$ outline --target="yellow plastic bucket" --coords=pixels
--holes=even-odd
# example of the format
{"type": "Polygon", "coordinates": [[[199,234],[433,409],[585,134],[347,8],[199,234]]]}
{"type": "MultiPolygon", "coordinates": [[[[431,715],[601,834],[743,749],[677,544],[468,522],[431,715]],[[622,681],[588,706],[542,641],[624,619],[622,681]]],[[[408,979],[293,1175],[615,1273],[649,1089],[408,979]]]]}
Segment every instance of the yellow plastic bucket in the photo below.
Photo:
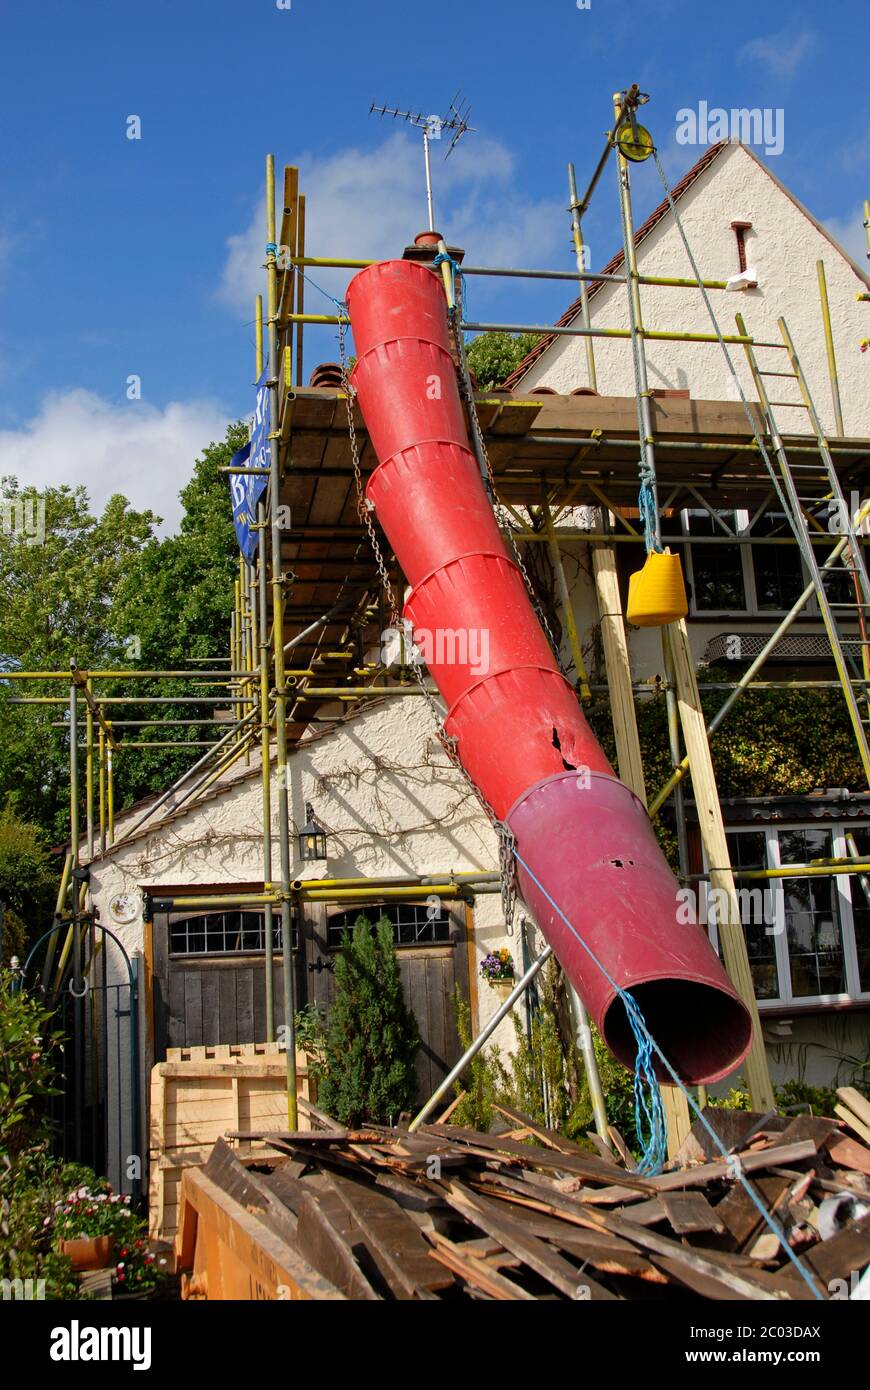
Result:
{"type": "Polygon", "coordinates": [[[630,576],[626,619],[633,625],[642,627],[663,626],[686,616],[689,610],[679,554],[651,552],[647,556],[643,568],[630,576]]]}

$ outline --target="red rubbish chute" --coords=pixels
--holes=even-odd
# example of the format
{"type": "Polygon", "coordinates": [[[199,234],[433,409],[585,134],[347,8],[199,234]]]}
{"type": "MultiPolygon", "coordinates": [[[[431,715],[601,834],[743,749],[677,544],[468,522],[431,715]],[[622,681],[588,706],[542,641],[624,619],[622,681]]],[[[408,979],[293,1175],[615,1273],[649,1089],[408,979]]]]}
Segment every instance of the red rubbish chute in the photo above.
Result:
{"type": "Polygon", "coordinates": [[[445,296],[440,278],[420,263],[402,260],[373,264],[354,277],[347,292],[357,358],[352,380],[378,461],[366,491],[412,590],[405,605],[431,674],[448,706],[445,731],[456,738],[460,761],[499,818],[510,826],[525,865],[517,870],[522,896],[615,1056],[633,1066],[636,1044],[616,987],[631,990],[659,1047],[686,1084],[710,1083],[733,1071],[749,1049],[753,1025],[701,926],[680,920],[678,889],[640,800],[616,778],[554,656],[533,610],[522,577],[506,550],[471,450],[453,362],[445,296]],[[548,900],[548,894],[607,971],[602,972],[548,900]]]}

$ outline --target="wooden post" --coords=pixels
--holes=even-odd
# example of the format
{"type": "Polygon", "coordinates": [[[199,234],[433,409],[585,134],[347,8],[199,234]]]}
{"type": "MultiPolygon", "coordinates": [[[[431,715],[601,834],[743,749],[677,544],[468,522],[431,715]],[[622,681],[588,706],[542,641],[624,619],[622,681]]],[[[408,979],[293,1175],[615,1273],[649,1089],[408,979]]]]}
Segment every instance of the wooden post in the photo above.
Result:
{"type": "MultiPolygon", "coordinates": [[[[614,546],[592,546],[592,558],[618,764],[620,778],[646,804],[646,793],[633,693],[629,651],[623,617],[614,546]]],[[[673,1157],[691,1128],[691,1116],[685,1095],[676,1087],[664,1084],[660,1089],[667,1122],[668,1156],[673,1157]]]]}
{"type": "Polygon", "coordinates": [[[592,560],[617,754],[619,777],[646,804],[646,794],[641,753],[637,728],[629,654],[619,589],[615,551],[614,547],[594,545],[592,549],[592,560]]]}
{"type": "Polygon", "coordinates": [[[727,910],[717,912],[718,929],[725,965],[732,982],[751,1015],[753,1026],[753,1040],[745,1065],[749,1092],[754,1110],[767,1111],[775,1108],[775,1103],[741,918],[705,723],[685,620],[669,627],[680,717],[698,814],[702,840],[709,864],[711,887],[718,889],[718,902],[727,902],[727,910]]]}
{"type": "Polygon", "coordinates": [[[560,596],[570,648],[574,662],[575,672],[575,683],[583,699],[587,700],[591,698],[579,634],[577,629],[569,585],[565,573],[557,534],[553,522],[546,493],[546,486],[542,484],[541,508],[547,539],[549,553],[560,596]]]}

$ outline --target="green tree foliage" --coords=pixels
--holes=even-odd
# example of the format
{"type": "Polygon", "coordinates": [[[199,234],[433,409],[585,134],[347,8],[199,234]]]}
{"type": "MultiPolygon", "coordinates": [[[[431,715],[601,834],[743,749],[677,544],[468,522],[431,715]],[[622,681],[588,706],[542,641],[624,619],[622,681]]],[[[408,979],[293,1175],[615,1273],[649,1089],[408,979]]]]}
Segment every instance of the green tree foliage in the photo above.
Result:
{"type": "Polygon", "coordinates": [[[185,510],[177,534],[159,540],[151,538],[138,553],[119,585],[112,610],[112,625],[116,641],[126,643],[132,637],[138,638],[142,653],[133,665],[169,668],[192,657],[226,656],[233,584],[237,571],[239,553],[235,537],[227,476],[220,473],[247,438],[247,427],[241,422],[229,426],[224,441],[210,444],[195,463],[191,479],[179,493],[185,510]]]}
{"type": "Polygon", "coordinates": [[[466,355],[468,363],[477,377],[478,389],[484,391],[496,388],[509,376],[538,341],[538,335],[528,333],[512,334],[504,332],[487,332],[479,335],[466,345],[466,355]]]}
{"type": "Polygon", "coordinates": [[[319,1104],[341,1123],[355,1125],[365,1120],[394,1124],[415,1099],[416,1085],[414,1065],[420,1041],[415,1018],[405,1004],[390,922],[382,917],[374,928],[365,916],[359,916],[351,933],[345,929],[335,967],[336,996],[327,1025],[324,1067],[318,1090],[319,1104]]]}
{"type": "Polygon", "coordinates": [[[36,937],[49,926],[57,888],[58,868],[38,827],[23,821],[9,808],[0,811],[0,904],[5,904],[1,964],[8,964],[13,953],[22,956],[36,937]]]}
{"type": "MultiPolygon", "coordinates": [[[[115,651],[110,620],[111,605],[119,582],[158,520],[150,511],[134,512],[120,495],[111,496],[99,518],[93,515],[84,488],[20,489],[15,479],[7,478],[0,483],[0,505],[4,506],[4,524],[0,531],[0,669],[68,669],[71,659],[83,667],[111,660],[115,651]],[[44,515],[44,539],[37,543],[27,529],[6,522],[25,509],[25,515],[44,515]]],[[[24,690],[19,683],[0,684],[0,804],[10,801],[21,815],[59,837],[66,833],[68,794],[68,753],[66,733],[51,726],[61,711],[59,706],[8,706],[10,695],[42,696],[63,694],[63,686],[30,680],[24,690]]]]}
{"type": "Polygon", "coordinates": [[[73,658],[82,666],[93,665],[112,657],[115,649],[108,615],[116,591],[133,558],[151,536],[159,518],[149,511],[136,512],[119,493],[109,498],[100,517],[93,515],[85,487],[20,488],[14,478],[4,478],[0,484],[1,499],[8,509],[44,507],[44,540],[40,544],[18,526],[4,526],[0,532],[0,663],[7,667],[65,669],[73,658]]]}
{"type": "MultiPolygon", "coordinates": [[[[123,662],[132,669],[179,668],[193,658],[223,658],[227,654],[234,581],[238,572],[239,552],[234,532],[228,480],[220,471],[247,439],[247,427],[241,422],[229,425],[224,441],[210,444],[195,463],[191,479],[180,494],[185,511],[177,534],[160,539],[151,538],[134,559],[117,590],[110,619],[116,643],[126,653],[139,653],[123,662]]],[[[152,751],[132,750],[117,760],[117,788],[121,805],[176,779],[202,750],[156,749],[152,751]]],[[[209,739],[214,732],[213,705],[176,707],[181,718],[202,718],[203,724],[164,730],[165,738],[180,742],[209,739]]],[[[193,681],[170,680],[149,682],[148,695],[223,694],[218,686],[207,689],[193,681]]],[[[147,718],[160,706],[127,706],[128,718],[147,718]]]]}
{"type": "Polygon", "coordinates": [[[46,1125],[42,1103],[54,1092],[55,1052],[61,1035],[51,1031],[52,1011],[26,991],[12,988],[13,981],[8,970],[0,972],[0,1160],[4,1154],[12,1159],[45,1136],[46,1125]]]}
{"type": "MultiPolygon", "coordinates": [[[[205,448],[181,494],[185,510],[178,534],[162,539],[154,535],[159,518],[149,511],[135,512],[120,494],[110,498],[99,517],[94,514],[84,488],[21,489],[12,477],[0,482],[4,522],[0,530],[0,668],[67,670],[71,659],[80,666],[168,667],[198,656],[225,656],[238,552],[234,537],[228,480],[219,470],[246,439],[244,424],[229,426],[225,439],[205,448]],[[34,528],[13,524],[18,514],[32,520],[44,506],[44,542],[35,544],[34,528]]],[[[68,835],[68,738],[64,729],[51,727],[63,714],[62,706],[9,706],[10,696],[57,696],[65,692],[58,683],[28,682],[26,690],[0,680],[0,806],[7,803],[58,841],[68,835]]],[[[132,750],[116,760],[116,796],[120,806],[176,777],[193,759],[183,751],[155,749],[152,753],[132,750]]],[[[203,692],[194,682],[152,683],[148,695],[203,692]]],[[[125,718],[160,717],[159,705],[124,706],[125,718]]],[[[202,716],[207,731],[213,726],[211,705],[184,711],[184,717],[202,716]]],[[[176,737],[193,741],[208,736],[197,726],[180,729],[176,737]]],[[[103,683],[99,693],[118,694],[118,688],[103,683]]]]}

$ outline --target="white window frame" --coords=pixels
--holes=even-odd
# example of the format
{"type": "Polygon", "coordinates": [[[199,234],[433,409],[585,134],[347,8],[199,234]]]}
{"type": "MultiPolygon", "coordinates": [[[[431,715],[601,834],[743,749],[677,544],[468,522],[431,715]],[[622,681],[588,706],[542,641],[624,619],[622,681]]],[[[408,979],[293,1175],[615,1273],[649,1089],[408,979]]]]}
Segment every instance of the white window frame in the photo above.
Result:
{"type": "MultiPolygon", "coordinates": [[[[751,545],[738,544],[737,538],[750,532],[750,521],[755,519],[756,514],[752,514],[746,509],[706,509],[699,506],[682,509],[680,513],[681,529],[686,538],[685,543],[687,576],[691,587],[690,617],[695,618],[714,618],[726,616],[736,616],[762,620],[785,615],[789,608],[760,608],[758,604],[751,545]],[[738,609],[718,608],[699,608],[696,601],[697,587],[695,583],[692,556],[693,542],[691,528],[691,516],[711,517],[711,513],[718,520],[722,531],[735,534],[735,546],[740,552],[741,569],[746,606],[738,609]]],[[[708,538],[695,536],[695,542],[702,546],[708,538]]],[[[815,600],[811,599],[806,611],[811,612],[815,600]]],[[[808,584],[805,568],[801,560],[802,574],[808,584]]]]}
{"type": "MultiPolygon", "coordinates": [[[[784,880],[780,878],[761,881],[763,888],[771,888],[774,908],[774,947],[780,993],[772,998],[756,1000],[759,1013],[786,1008],[791,1010],[816,1009],[820,1006],[870,1002],[870,989],[861,991],[850,884],[853,875],[832,875],[838,908],[846,987],[846,992],[808,996],[792,994],[788,939],[785,920],[784,880]]],[[[851,831],[868,828],[866,822],[839,822],[810,820],[810,822],[781,823],[750,826],[725,826],[729,835],[756,833],[765,835],[765,854],[768,868],[799,867],[782,865],[778,833],[805,830],[825,830],[831,834],[831,853],[833,858],[849,858],[846,835],[851,831]]],[[[719,950],[718,933],[714,907],[708,910],[707,884],[704,880],[704,906],[708,933],[715,948],[719,950]]],[[[709,866],[704,853],[705,872],[709,866]]],[[[746,880],[753,886],[756,880],[746,880]]]]}

